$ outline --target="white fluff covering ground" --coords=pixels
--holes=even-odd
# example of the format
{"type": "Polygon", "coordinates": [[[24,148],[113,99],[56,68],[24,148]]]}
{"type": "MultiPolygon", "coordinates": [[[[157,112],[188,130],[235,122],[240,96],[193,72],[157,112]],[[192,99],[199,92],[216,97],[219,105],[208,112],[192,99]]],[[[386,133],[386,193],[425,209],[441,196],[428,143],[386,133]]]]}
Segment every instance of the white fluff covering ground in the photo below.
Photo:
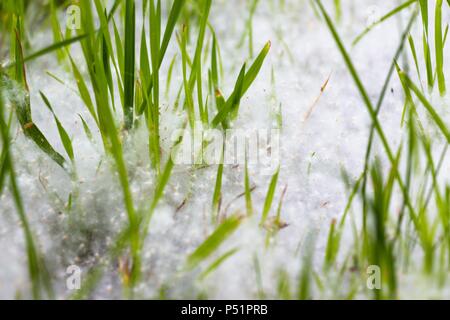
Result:
{"type": "MultiPolygon", "coordinates": [[[[240,250],[202,282],[196,281],[197,272],[185,273],[181,270],[186,258],[214,228],[211,222],[211,204],[217,166],[196,170],[188,167],[177,166],[151,224],[144,251],[143,280],[137,289],[138,297],[155,298],[164,287],[169,298],[194,298],[204,293],[210,298],[237,299],[258,297],[255,258],[259,261],[263,288],[269,298],[275,295],[279,270],[285,270],[295,285],[305,248],[305,239],[312,233],[315,237],[315,266],[319,271],[323,257],[330,221],[341,216],[348,197],[340,172],[343,167],[354,180],[361,174],[370,123],[366,109],[325,24],[314,13],[309,1],[286,1],[285,9],[273,5],[271,1],[261,1],[253,20],[255,54],[269,39],[273,46],[259,76],[243,100],[235,128],[270,128],[276,124],[273,109],[282,105],[281,169],[272,214],[284,187],[288,186],[283,205],[282,220],[288,224],[278,235],[267,250],[264,245],[266,233],[259,227],[259,219],[270,177],[250,171],[256,215],[242,226],[208,262],[236,246],[240,250]],[[305,117],[329,76],[329,83],[309,117],[305,117]],[[181,210],[176,209],[187,198],[181,210]]],[[[74,216],[62,214],[73,186],[69,176],[44,155],[17,129],[13,144],[15,164],[27,214],[50,268],[58,298],[64,298],[72,294],[65,287],[65,268],[71,264],[78,264],[85,271],[102,258],[115,235],[126,220],[118,178],[104,158],[100,140],[93,146],[86,137],[77,113],[82,115],[95,128],[82,102],[72,89],[76,87],[73,77],[57,64],[54,56],[48,56],[28,65],[28,78],[34,120],[57,150],[64,154],[53,119],[39,96],[39,89],[47,95],[61,121],[73,139],[78,174],[81,212],[74,216]],[[45,71],[53,73],[65,81],[66,87],[52,78],[45,71]],[[69,227],[69,219],[76,221],[69,227]]],[[[375,103],[411,12],[407,10],[399,18],[395,17],[375,29],[350,52],[371,99],[375,103]]],[[[29,285],[23,233],[19,225],[10,193],[6,192],[0,198],[0,298],[11,298],[20,293],[27,296],[29,285]]],[[[213,1],[210,21],[216,30],[224,63],[224,93],[229,93],[242,64],[248,57],[247,43],[237,48],[248,13],[243,0],[213,1]]],[[[125,151],[136,204],[152,197],[154,177],[149,165],[145,130],[139,130],[125,139],[125,151]]],[[[364,29],[374,11],[383,14],[394,8],[396,1],[343,1],[343,16],[338,28],[348,49],[355,36],[364,29]]],[[[398,145],[403,136],[400,121],[404,100],[398,77],[394,75],[379,117],[393,147],[398,145]]],[[[230,167],[224,170],[222,210],[229,205],[227,213],[245,209],[244,198],[234,199],[244,191],[243,166],[230,167]]],[[[414,276],[400,274],[400,298],[450,297],[449,290],[440,291],[414,276]]],[[[168,98],[163,99],[162,125],[164,138],[163,149],[168,153],[170,133],[179,126],[179,116],[170,112],[181,77],[181,70],[175,68],[173,83],[177,83],[168,98]]],[[[122,292],[117,273],[112,266],[94,294],[93,298],[120,298],[122,292]]],[[[36,48],[51,42],[51,34],[45,28],[34,30],[31,39],[36,48]]],[[[314,298],[345,297],[345,287],[334,289],[332,283],[324,283],[330,289],[314,298]]],[[[169,63],[178,48],[171,46],[161,73],[164,83],[169,63]]],[[[351,231],[344,235],[342,251],[346,252],[352,240],[351,231]]],[[[435,95],[431,98],[437,106],[449,105],[448,96],[445,101],[435,95]]],[[[411,32],[417,40],[421,31],[417,25],[411,32]]],[[[354,211],[355,221],[360,220],[357,203],[354,211]]],[[[443,168],[442,177],[448,177],[448,168],[443,168]]],[[[382,148],[376,143],[375,152],[383,153],[382,148]]],[[[324,1],[332,13],[332,1],[324,1]]],[[[446,109],[441,114],[446,119],[450,118],[446,109]]],[[[10,95],[21,96],[20,91],[14,91],[10,95]]],[[[446,61],[450,61],[448,49],[446,61]]]]}

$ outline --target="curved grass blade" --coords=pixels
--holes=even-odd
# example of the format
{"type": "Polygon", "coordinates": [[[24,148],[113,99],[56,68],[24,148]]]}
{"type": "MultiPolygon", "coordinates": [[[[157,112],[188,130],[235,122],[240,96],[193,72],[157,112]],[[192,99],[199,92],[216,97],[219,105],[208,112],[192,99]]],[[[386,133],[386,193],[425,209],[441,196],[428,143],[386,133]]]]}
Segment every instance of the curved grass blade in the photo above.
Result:
{"type": "Polygon", "coordinates": [[[64,157],[53,148],[44,135],[40,130],[33,122],[31,116],[30,102],[28,97],[23,104],[17,104],[16,107],[17,115],[20,123],[23,129],[25,136],[32,140],[39,148],[61,167],[66,170],[64,157]]]}
{"type": "Polygon", "coordinates": [[[411,5],[417,2],[417,0],[410,0],[406,2],[395,8],[389,12],[373,23],[357,36],[352,43],[353,47],[376,26],[387,20],[398,13],[407,8],[411,5]]]}
{"type": "Polygon", "coordinates": [[[79,113],[78,115],[79,117],[82,122],[83,128],[86,135],[88,139],[92,142],[94,142],[93,134],[92,133],[88,125],[84,119],[79,113]]]}
{"type": "MultiPolygon", "coordinates": [[[[241,73],[237,81],[233,92],[228,99],[223,107],[219,109],[219,112],[213,120],[211,126],[216,127],[221,123],[225,125],[226,129],[227,125],[224,120],[227,120],[228,114],[232,110],[234,105],[238,105],[242,97],[248,90],[256,78],[262,67],[264,61],[269,51],[271,46],[271,42],[269,40],[263,48],[251,66],[242,78],[241,80],[241,73]],[[242,81],[242,85],[240,84],[242,81]]],[[[245,71],[245,66],[241,70],[245,71]]]]}
{"type": "Polygon", "coordinates": [[[217,127],[221,122],[224,129],[228,129],[228,123],[233,117],[234,119],[234,114],[238,111],[239,107],[240,101],[243,95],[243,87],[245,79],[245,63],[241,69],[234,88],[233,92],[231,96],[215,117],[212,122],[212,127],[217,127]]]}

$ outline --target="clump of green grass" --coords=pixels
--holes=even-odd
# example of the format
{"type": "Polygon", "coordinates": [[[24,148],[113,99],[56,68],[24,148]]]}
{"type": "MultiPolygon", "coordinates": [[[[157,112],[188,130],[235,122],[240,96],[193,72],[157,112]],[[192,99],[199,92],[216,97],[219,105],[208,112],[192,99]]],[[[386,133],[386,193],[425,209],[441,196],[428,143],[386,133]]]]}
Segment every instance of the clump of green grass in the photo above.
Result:
{"type": "MultiPolygon", "coordinates": [[[[410,232],[419,238],[420,249],[423,254],[423,270],[426,275],[436,277],[441,286],[444,280],[441,272],[432,272],[442,269],[450,257],[444,258],[443,252],[448,250],[447,244],[438,240],[442,237],[446,238],[448,221],[447,215],[441,213],[448,208],[437,179],[439,168],[434,164],[431,145],[418,114],[416,100],[422,104],[446,141],[449,142],[448,126],[427,98],[423,90],[413,83],[407,74],[403,72],[397,63],[407,37],[417,72],[420,80],[419,64],[413,38],[408,35],[415,18],[413,14],[408,25],[401,38],[399,47],[396,53],[379,97],[376,108],[372,106],[361,80],[330,18],[319,0],[316,2],[326,22],[368,110],[372,120],[372,128],[369,138],[363,174],[353,185],[344,213],[339,223],[333,221],[330,228],[325,258],[325,272],[329,272],[330,268],[335,265],[345,221],[351,208],[356,195],[360,194],[363,205],[362,210],[363,219],[361,230],[357,231],[352,221],[355,247],[352,253],[356,259],[354,263],[357,266],[377,265],[381,268],[382,288],[372,292],[375,299],[390,299],[398,297],[398,276],[400,263],[409,268],[410,259],[414,246],[410,232]],[[405,107],[401,123],[406,123],[407,133],[406,156],[403,155],[404,144],[401,142],[395,154],[388,143],[377,118],[389,82],[396,68],[405,94],[405,107]],[[373,166],[369,166],[371,150],[375,132],[381,140],[385,153],[391,165],[387,175],[377,160],[373,166]],[[392,214],[392,201],[396,188],[400,188],[402,205],[397,216],[392,214]],[[414,175],[415,169],[419,172],[420,154],[425,154],[427,160],[425,175],[414,175]],[[433,217],[428,208],[430,198],[436,199],[439,218],[433,217]],[[416,190],[410,187],[421,180],[420,185],[426,186],[430,176],[432,184],[429,188],[423,187],[416,190]],[[404,176],[400,174],[400,162],[403,157],[406,164],[404,176]],[[438,251],[440,264],[436,265],[438,251]],[[405,218],[404,211],[408,211],[409,215],[405,218]]],[[[428,27],[428,5],[426,1],[419,1],[424,29],[423,40],[426,44],[424,50],[428,76],[428,83],[432,88],[432,72],[429,46],[427,41],[428,27]]],[[[441,55],[442,48],[445,38],[440,29],[441,22],[439,17],[442,3],[436,3],[437,55],[441,55]]],[[[382,18],[379,23],[396,14],[416,1],[411,1],[403,4],[382,18]]],[[[356,40],[358,41],[372,29],[368,27],[356,40]]],[[[439,61],[443,56],[436,59],[438,65],[443,65],[439,61]]]]}
{"type": "MultiPolygon", "coordinates": [[[[167,1],[149,0],[142,2],[143,27],[137,31],[135,0],[114,0],[109,12],[102,1],[80,0],[82,27],[76,34],[62,30],[58,18],[58,1],[50,1],[48,18],[55,43],[35,51],[25,35],[28,27],[26,13],[31,1],[6,1],[0,3],[0,30],[9,34],[11,62],[0,68],[2,85],[14,79],[25,91],[25,102],[9,101],[13,107],[7,111],[0,91],[0,118],[2,150],[0,156],[0,194],[9,187],[25,234],[29,270],[34,298],[53,297],[49,275],[26,215],[15,173],[10,144],[10,131],[16,118],[28,138],[51,159],[71,175],[76,188],[76,153],[69,135],[46,95],[40,91],[41,98],[54,120],[65,156],[56,151],[33,121],[26,77],[26,64],[53,52],[60,64],[69,69],[76,83],[78,94],[92,121],[79,116],[86,136],[96,144],[92,131],[98,131],[112,173],[117,173],[127,219],[102,262],[92,267],[81,288],[72,298],[87,298],[95,290],[106,268],[119,262],[118,272],[128,297],[134,297],[136,287],[142,280],[142,257],[152,220],[170,182],[175,164],[161,144],[162,87],[168,92],[176,85],[184,125],[193,131],[198,122],[205,128],[230,129],[239,115],[239,110],[244,97],[258,76],[272,45],[268,41],[253,61],[241,64],[231,91],[227,94],[221,93],[225,83],[219,40],[209,20],[213,0],[186,1],[182,0],[167,1]],[[148,155],[155,181],[152,193],[141,204],[133,197],[131,169],[125,160],[124,147],[125,137],[145,125],[148,142],[148,155]],[[178,40],[178,52],[171,58],[166,84],[160,74],[169,46],[178,40]],[[83,61],[75,61],[71,46],[80,43],[83,61]],[[182,83],[174,83],[172,72],[182,70],[182,83]],[[168,16],[163,27],[163,5],[167,5],[168,16]],[[80,63],[85,65],[87,72],[83,73],[80,63]],[[140,46],[136,53],[136,40],[140,46]]],[[[314,0],[312,8],[321,14],[335,41],[372,121],[363,171],[355,182],[344,175],[350,194],[341,219],[331,221],[322,271],[317,271],[313,264],[314,248],[312,238],[304,245],[296,285],[291,285],[290,276],[282,267],[277,275],[277,296],[283,298],[311,299],[317,291],[326,292],[325,280],[330,282],[338,297],[353,298],[360,292],[378,299],[399,298],[398,276],[401,268],[412,268],[411,257],[417,250],[422,254],[423,273],[443,287],[450,262],[450,187],[441,183],[439,176],[450,140],[450,128],[421,85],[414,84],[406,65],[403,72],[399,62],[407,39],[419,81],[421,67],[425,67],[429,90],[436,84],[441,95],[446,95],[444,50],[449,26],[443,27],[444,0],[435,1],[434,58],[431,49],[429,2],[421,0],[404,1],[358,35],[353,44],[367,36],[374,27],[414,6],[409,22],[403,33],[376,104],[372,101],[332,20],[319,0],[314,0]],[[394,149],[377,117],[396,69],[402,85],[405,101],[401,124],[406,136],[394,149]],[[425,130],[417,109],[422,106],[445,143],[439,162],[433,156],[438,143],[425,130]],[[365,268],[369,265],[379,265],[382,271],[382,289],[369,292],[364,286],[365,268]],[[420,9],[424,60],[420,62],[416,46],[419,42],[409,34],[420,9]],[[354,245],[344,254],[340,242],[347,223],[351,223],[354,245]],[[362,225],[358,226],[353,216],[353,204],[357,198],[362,202],[362,225]],[[372,148],[375,139],[380,139],[384,151],[373,159],[372,148]],[[395,197],[400,197],[400,209],[394,207],[395,197]],[[378,158],[388,158],[388,164],[383,166],[378,158]]],[[[223,163],[218,165],[210,209],[214,231],[186,258],[185,271],[201,270],[198,280],[206,280],[241,248],[233,247],[221,253],[221,248],[244,221],[252,221],[256,211],[247,161],[243,176],[243,192],[246,214],[232,213],[222,210],[223,178],[227,168],[223,163]]],[[[278,192],[279,167],[270,179],[258,223],[266,237],[266,251],[270,250],[269,243],[286,224],[281,220],[283,204],[287,186],[278,192]],[[277,207],[272,202],[280,194],[277,207]]],[[[248,46],[250,59],[254,57],[253,38],[253,19],[260,1],[251,0],[241,44],[248,46]]],[[[255,294],[262,299],[272,296],[263,285],[262,270],[265,262],[255,253],[252,261],[255,272],[255,294]]],[[[339,21],[343,13],[343,2],[334,0],[335,21],[339,21]]],[[[77,206],[77,191],[73,189],[69,197],[68,211],[77,206]]],[[[272,4],[286,9],[287,3],[280,1],[272,4]]],[[[181,138],[170,147],[173,152],[181,142],[181,138]]],[[[282,124],[279,111],[276,116],[279,128],[282,124]]],[[[63,84],[55,75],[48,74],[63,84]]],[[[272,68],[272,86],[275,81],[272,68]]]]}

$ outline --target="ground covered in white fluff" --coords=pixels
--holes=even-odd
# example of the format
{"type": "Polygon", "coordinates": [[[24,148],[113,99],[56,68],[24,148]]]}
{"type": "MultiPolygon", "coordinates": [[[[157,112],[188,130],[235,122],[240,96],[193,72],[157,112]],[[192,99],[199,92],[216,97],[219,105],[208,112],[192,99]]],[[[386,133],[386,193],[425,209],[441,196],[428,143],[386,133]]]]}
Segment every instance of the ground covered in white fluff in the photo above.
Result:
{"type": "MultiPolygon", "coordinates": [[[[255,53],[270,39],[272,47],[261,73],[243,100],[235,128],[269,128],[276,125],[274,111],[281,105],[282,123],[280,176],[274,202],[275,207],[283,188],[287,186],[281,219],[288,224],[266,250],[265,236],[258,224],[270,176],[250,171],[256,215],[242,226],[209,261],[235,246],[240,250],[202,282],[195,281],[197,272],[185,273],[181,270],[187,257],[213,229],[211,222],[211,204],[217,166],[196,170],[188,167],[176,166],[162,202],[155,213],[145,247],[143,282],[137,287],[138,297],[158,297],[163,287],[169,298],[194,298],[204,293],[209,298],[237,299],[258,297],[258,278],[254,262],[259,261],[261,285],[268,298],[275,296],[278,275],[281,269],[287,273],[294,284],[297,279],[307,238],[312,233],[316,238],[314,259],[316,268],[321,268],[330,221],[342,215],[348,196],[341,177],[342,167],[355,179],[361,175],[370,124],[369,116],[326,25],[314,12],[309,1],[291,0],[283,8],[271,1],[261,1],[253,20],[255,53]],[[307,116],[328,77],[329,82],[311,113],[307,116]],[[185,205],[177,210],[186,198],[185,205]]],[[[77,264],[85,271],[102,258],[116,233],[126,220],[119,183],[103,156],[100,139],[95,146],[86,138],[78,114],[89,120],[88,112],[72,89],[76,87],[72,75],[56,64],[54,57],[48,56],[28,65],[28,78],[34,120],[57,150],[63,150],[54,121],[38,94],[40,89],[47,95],[73,142],[79,179],[80,205],[84,210],[79,216],[70,217],[62,213],[73,187],[69,176],[38,150],[18,129],[13,144],[15,163],[27,213],[53,275],[58,297],[63,298],[71,294],[65,287],[65,272],[68,265],[77,264]],[[64,80],[66,86],[54,80],[46,70],[64,80]],[[75,219],[77,227],[69,227],[69,219],[75,219]]],[[[376,28],[350,52],[372,100],[376,101],[411,12],[407,11],[376,28]]],[[[12,298],[15,294],[28,292],[29,282],[22,230],[17,219],[11,195],[7,192],[0,197],[0,298],[12,298]]],[[[225,93],[229,92],[242,65],[248,58],[248,44],[238,47],[248,13],[244,1],[213,1],[210,21],[216,30],[224,65],[225,93]]],[[[125,140],[125,151],[133,192],[137,202],[153,194],[154,177],[149,165],[145,133],[138,130],[125,140]]],[[[374,13],[384,14],[395,6],[388,1],[343,1],[343,16],[338,28],[349,50],[352,40],[364,29],[374,13]]],[[[393,147],[398,145],[403,135],[400,122],[404,99],[400,82],[395,74],[379,117],[393,147]]],[[[224,214],[246,209],[244,197],[236,199],[244,190],[244,168],[227,166],[224,172],[222,210],[229,208],[224,214]]],[[[400,298],[450,296],[448,290],[436,292],[412,276],[400,275],[400,298]]],[[[170,149],[170,133],[179,125],[179,117],[171,112],[177,88],[173,88],[163,102],[162,123],[165,153],[170,149]]],[[[115,270],[112,266],[93,296],[97,298],[121,298],[121,286],[115,270]]],[[[49,43],[52,34],[45,27],[32,33],[31,41],[39,48],[49,43]]],[[[174,44],[169,50],[162,72],[164,84],[170,60],[178,49],[174,44]]],[[[330,288],[330,292],[320,293],[316,298],[340,297],[340,292],[330,288]]],[[[436,95],[431,98],[437,106],[449,105],[449,100],[442,100],[436,95]]],[[[344,235],[343,250],[351,243],[351,231],[344,235]]],[[[173,83],[181,83],[181,70],[175,69],[173,83]]],[[[21,91],[10,91],[11,96],[21,97],[21,91]]],[[[449,177],[448,168],[443,168],[442,177],[449,177]]],[[[417,37],[422,30],[412,29],[412,34],[417,37]]],[[[443,111],[442,118],[449,119],[449,111],[443,111]]],[[[332,1],[324,1],[332,13],[332,1]]],[[[356,204],[354,212],[356,222],[359,218],[356,204]]],[[[375,152],[383,150],[376,144],[375,152]]]]}

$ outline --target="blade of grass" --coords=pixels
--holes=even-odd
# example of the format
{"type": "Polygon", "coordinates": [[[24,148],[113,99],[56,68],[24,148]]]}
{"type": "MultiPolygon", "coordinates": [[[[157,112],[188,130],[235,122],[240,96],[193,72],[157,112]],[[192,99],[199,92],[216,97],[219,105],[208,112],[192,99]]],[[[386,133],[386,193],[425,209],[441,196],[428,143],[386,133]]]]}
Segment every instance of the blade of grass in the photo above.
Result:
{"type": "MultiPolygon", "coordinates": [[[[3,142],[2,149],[0,156],[0,197],[2,193],[5,186],[5,181],[8,169],[7,167],[6,158],[8,154],[9,146],[9,140],[8,143],[3,142]]],[[[10,132],[12,121],[12,119],[13,113],[11,109],[9,116],[9,118],[7,124],[6,132],[10,132]]],[[[3,101],[1,95],[0,97],[0,104],[3,101]]],[[[0,95],[2,94],[0,89],[0,95]]]]}
{"type": "Polygon", "coordinates": [[[219,247],[229,236],[235,232],[240,225],[242,221],[242,217],[236,214],[234,214],[221,223],[213,233],[188,257],[186,265],[187,269],[193,269],[198,266],[201,262],[207,258],[216,251],[219,247]]]}
{"type": "Polygon", "coordinates": [[[81,115],[79,113],[78,115],[79,117],[82,122],[83,128],[84,131],[88,139],[92,142],[94,142],[93,134],[92,133],[88,125],[81,115]]]}
{"type": "Polygon", "coordinates": [[[267,191],[265,200],[260,224],[263,225],[265,222],[268,216],[272,204],[275,191],[278,179],[280,169],[279,166],[271,179],[270,184],[267,191]]]}
{"type": "MultiPolygon", "coordinates": [[[[175,144],[174,144],[172,148],[173,152],[167,161],[163,171],[161,175],[159,176],[158,181],[156,185],[153,197],[149,210],[144,214],[142,221],[142,240],[144,240],[148,233],[148,229],[155,210],[164,193],[164,191],[168,183],[174,166],[173,157],[175,156],[177,148],[182,142],[182,136],[175,144]]],[[[143,246],[143,241],[140,245],[143,246]]],[[[187,125],[185,124],[182,126],[184,127],[187,125]]]]}
{"type": "Polygon", "coordinates": [[[56,115],[48,99],[44,94],[44,93],[40,91],[40,94],[42,99],[52,114],[57,125],[58,132],[62,143],[65,150],[71,161],[74,162],[74,153],[73,149],[72,142],[67,132],[56,115]]]}
{"type": "MultiPolygon", "coordinates": [[[[60,43],[64,40],[63,37],[57,14],[55,0],[51,0],[50,3],[50,17],[53,35],[54,43],[60,43]]],[[[66,57],[66,52],[63,52],[65,51],[61,49],[56,51],[59,62],[63,62],[66,57]]]]}
{"type": "Polygon", "coordinates": [[[208,123],[205,117],[205,112],[203,109],[202,84],[201,75],[202,77],[201,58],[202,52],[203,50],[205,33],[209,14],[211,6],[212,0],[203,0],[203,6],[201,11],[202,15],[201,16],[196,47],[193,61],[191,69],[191,73],[189,79],[189,86],[190,90],[194,89],[195,82],[197,82],[197,91],[199,108],[199,112],[200,118],[204,123],[208,123]]]}
{"type": "MultiPolygon", "coordinates": [[[[29,138],[46,154],[61,167],[66,170],[64,157],[54,150],[54,149],[40,130],[33,122],[31,112],[30,98],[29,94],[21,101],[12,101],[16,110],[17,117],[23,129],[25,136],[29,138]]],[[[16,28],[15,37],[15,51],[17,64],[15,65],[16,69],[16,81],[22,85],[24,89],[28,92],[28,87],[26,81],[26,73],[20,36],[20,32],[16,28]]]]}
{"type": "MultiPolygon", "coordinates": [[[[267,42],[263,48],[260,53],[246,73],[242,80],[242,88],[238,90],[235,90],[239,88],[236,84],[235,89],[226,102],[223,108],[220,108],[219,112],[213,120],[211,126],[216,127],[226,119],[234,103],[239,102],[242,97],[248,90],[260,71],[264,61],[271,47],[271,43],[267,42]]],[[[235,83],[238,84],[239,80],[235,83]]]]}
{"type": "Polygon", "coordinates": [[[393,16],[394,16],[411,5],[417,2],[417,0],[410,0],[403,3],[399,6],[390,11],[379,19],[377,20],[369,26],[353,40],[352,45],[354,46],[365,36],[376,26],[387,20],[393,16]]]}
{"type": "Polygon", "coordinates": [[[80,41],[81,40],[87,37],[87,36],[88,35],[84,34],[83,35],[79,35],[72,38],[61,41],[62,42],[55,43],[47,47],[33,53],[25,57],[20,61],[22,62],[15,61],[4,66],[6,69],[14,67],[18,63],[25,63],[34,60],[47,54],[63,48],[80,41]]]}
{"type": "Polygon", "coordinates": [[[418,61],[416,48],[415,47],[414,40],[410,34],[408,37],[408,39],[410,47],[412,53],[415,66],[419,81],[422,82],[421,79],[421,75],[418,61]]]}
{"type": "Polygon", "coordinates": [[[434,83],[432,65],[431,56],[431,52],[429,44],[429,38],[428,25],[429,21],[428,14],[428,0],[419,0],[421,12],[423,28],[424,29],[422,37],[423,47],[424,56],[425,60],[427,75],[427,81],[429,89],[433,88],[434,83]]]}
{"type": "MultiPolygon", "coordinates": [[[[215,185],[213,195],[212,207],[212,211],[213,219],[218,220],[218,216],[220,208],[221,197],[222,193],[221,194],[222,182],[224,164],[220,163],[218,166],[215,185]]],[[[222,157],[223,159],[223,155],[222,153],[222,157]]]]}
{"type": "Polygon", "coordinates": [[[439,89],[441,96],[445,96],[446,89],[444,71],[444,59],[442,27],[442,8],[443,0],[436,0],[435,21],[435,40],[436,62],[436,66],[438,83],[439,89]]]}
{"type": "Polygon", "coordinates": [[[221,122],[224,129],[228,129],[228,123],[234,116],[235,112],[237,112],[239,108],[240,101],[243,95],[243,86],[245,78],[245,69],[246,67],[244,63],[241,69],[236,82],[232,95],[233,99],[228,99],[217,115],[215,117],[212,122],[212,127],[217,127],[221,122]]]}
{"type": "Polygon", "coordinates": [[[431,117],[438,127],[443,135],[446,139],[449,144],[450,142],[450,132],[447,126],[444,121],[439,115],[438,113],[431,104],[425,97],[415,84],[412,81],[403,71],[400,71],[399,74],[401,78],[402,82],[404,82],[415,94],[425,108],[427,110],[431,117]]]}
{"type": "Polygon", "coordinates": [[[93,118],[94,120],[97,124],[98,126],[98,119],[89,91],[85,81],[76,64],[73,60],[71,56],[69,54],[69,57],[72,67],[73,74],[75,78],[80,96],[84,104],[93,118]]]}
{"type": "Polygon", "coordinates": [[[251,194],[250,180],[249,176],[248,167],[248,160],[246,156],[245,171],[244,183],[245,189],[245,199],[246,203],[247,215],[250,216],[253,214],[253,208],[251,194]]]}
{"type": "Polygon", "coordinates": [[[130,129],[132,128],[134,120],[134,103],[135,81],[135,4],[134,0],[126,0],[125,21],[125,43],[124,50],[125,48],[124,57],[124,106],[125,128],[130,129]]]}
{"type": "Polygon", "coordinates": [[[226,252],[218,258],[209,266],[202,272],[200,276],[200,280],[204,279],[209,275],[216,270],[228,259],[236,253],[239,249],[238,248],[234,248],[226,252]]]}
{"type": "Polygon", "coordinates": [[[154,165],[158,174],[160,170],[160,155],[159,157],[160,150],[159,139],[160,141],[159,124],[160,120],[159,119],[160,108],[159,104],[159,85],[160,87],[159,78],[160,47],[161,27],[161,2],[158,0],[155,8],[155,5],[154,0],[150,0],[150,17],[149,21],[150,25],[150,41],[151,59],[153,74],[152,72],[153,94],[153,103],[150,112],[152,116],[153,138],[152,137],[154,165]]]}

